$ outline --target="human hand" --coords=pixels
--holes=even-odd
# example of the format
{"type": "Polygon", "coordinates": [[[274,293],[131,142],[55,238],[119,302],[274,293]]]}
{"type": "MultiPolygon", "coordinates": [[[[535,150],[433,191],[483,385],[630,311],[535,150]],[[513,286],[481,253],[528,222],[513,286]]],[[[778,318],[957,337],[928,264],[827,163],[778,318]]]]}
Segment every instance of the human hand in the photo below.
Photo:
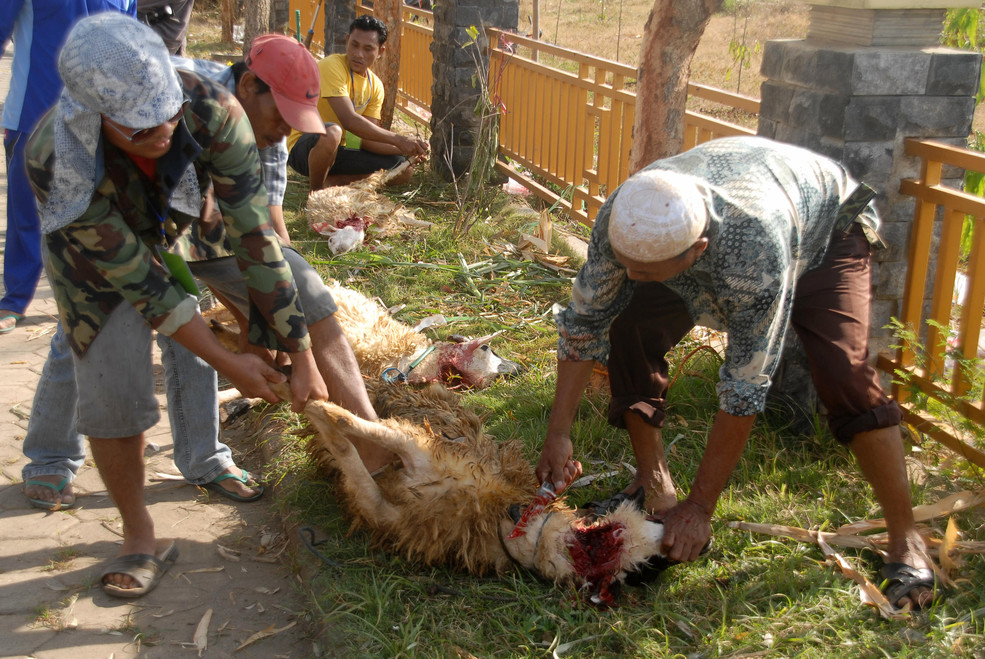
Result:
{"type": "Polygon", "coordinates": [[[401,136],[401,143],[399,146],[403,155],[412,158],[420,158],[427,155],[429,147],[428,143],[422,139],[401,136]]]}
{"type": "Polygon", "coordinates": [[[274,365],[273,352],[264,347],[255,345],[250,343],[247,338],[246,334],[241,331],[238,340],[238,352],[241,354],[251,354],[255,355],[261,359],[266,363],[270,365],[274,365]]]}
{"type": "Polygon", "coordinates": [[[228,361],[224,364],[222,372],[243,395],[250,398],[261,398],[270,403],[274,404],[280,401],[279,397],[270,389],[269,383],[281,383],[286,380],[286,376],[276,370],[255,354],[230,354],[228,361]]]}
{"type": "Polygon", "coordinates": [[[573,459],[573,448],[569,435],[548,435],[545,440],[541,455],[535,473],[539,482],[551,482],[554,486],[556,494],[559,494],[582,473],[582,466],[580,462],[573,459]]]}
{"type": "Polygon", "coordinates": [[[290,354],[291,362],[291,374],[292,412],[301,413],[309,400],[328,400],[328,390],[323,378],[317,368],[311,350],[290,354]]]}
{"type": "Polygon", "coordinates": [[[698,504],[689,500],[685,499],[672,508],[657,516],[664,526],[662,542],[662,549],[667,557],[674,561],[692,561],[697,559],[711,537],[710,514],[698,504]]]}

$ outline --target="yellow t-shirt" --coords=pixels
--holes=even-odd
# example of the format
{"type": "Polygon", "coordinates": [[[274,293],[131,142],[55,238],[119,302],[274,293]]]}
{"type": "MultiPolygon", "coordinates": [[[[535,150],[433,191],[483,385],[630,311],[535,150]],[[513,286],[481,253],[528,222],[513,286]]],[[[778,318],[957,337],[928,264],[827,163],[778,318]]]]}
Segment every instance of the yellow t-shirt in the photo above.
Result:
{"type": "MultiPolygon", "coordinates": [[[[327,98],[349,97],[357,114],[377,120],[381,118],[384,95],[384,87],[380,78],[369,69],[365,77],[354,73],[350,68],[345,54],[333,54],[321,60],[318,64],[320,75],[320,98],[318,104],[318,110],[325,123],[340,123],[327,98]]],[[[288,149],[292,148],[301,135],[299,131],[293,131],[288,138],[288,149]]]]}

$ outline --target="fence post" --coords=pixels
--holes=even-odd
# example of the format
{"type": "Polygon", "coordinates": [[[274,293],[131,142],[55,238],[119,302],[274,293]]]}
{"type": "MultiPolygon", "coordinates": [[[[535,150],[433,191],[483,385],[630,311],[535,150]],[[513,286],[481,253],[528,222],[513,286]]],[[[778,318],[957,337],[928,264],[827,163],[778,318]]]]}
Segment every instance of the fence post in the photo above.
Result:
{"type": "Polygon", "coordinates": [[[459,176],[468,170],[474,152],[479,119],[475,112],[480,90],[472,85],[476,71],[476,63],[468,49],[461,47],[470,40],[467,30],[471,27],[477,27],[480,57],[479,65],[488,70],[488,43],[483,27],[488,26],[515,31],[518,23],[518,0],[447,0],[434,5],[434,39],[431,46],[433,65],[431,137],[432,162],[435,169],[445,177],[459,176]]]}

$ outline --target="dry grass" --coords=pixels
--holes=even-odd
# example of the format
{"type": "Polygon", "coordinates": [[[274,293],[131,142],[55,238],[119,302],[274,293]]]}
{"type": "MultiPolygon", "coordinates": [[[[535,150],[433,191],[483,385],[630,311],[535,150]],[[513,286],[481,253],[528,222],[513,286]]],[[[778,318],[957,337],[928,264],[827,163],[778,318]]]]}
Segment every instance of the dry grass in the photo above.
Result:
{"type": "MultiPolygon", "coordinates": [[[[761,49],[751,55],[750,66],[741,74],[741,93],[758,97],[762,78],[759,73],[762,57],[761,46],[770,39],[802,38],[806,35],[809,9],[806,3],[765,1],[736,3],[733,14],[719,13],[712,17],[693,60],[691,75],[692,81],[736,92],[737,72],[728,72],[735,65],[729,53],[730,40],[744,42],[751,51],[757,43],[761,49]]],[[[584,0],[542,0],[540,4],[540,27],[542,39],[565,47],[633,66],[639,64],[643,28],[653,4],[647,0],[584,0]],[[559,6],[564,12],[559,16],[559,6]]],[[[520,0],[521,31],[529,32],[532,0],[520,0]]]]}

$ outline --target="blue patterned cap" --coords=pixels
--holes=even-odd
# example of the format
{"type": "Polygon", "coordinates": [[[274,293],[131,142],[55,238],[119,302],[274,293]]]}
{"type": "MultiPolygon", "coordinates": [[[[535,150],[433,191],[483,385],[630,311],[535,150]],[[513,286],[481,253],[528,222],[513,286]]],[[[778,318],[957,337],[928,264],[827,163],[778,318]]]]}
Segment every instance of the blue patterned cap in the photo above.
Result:
{"type": "Polygon", "coordinates": [[[104,115],[121,125],[135,129],[158,127],[177,113],[183,101],[182,88],[161,37],[149,27],[132,18],[116,12],[103,12],[79,21],[70,32],[58,59],[58,68],[67,92],[88,111],[104,115]]]}

